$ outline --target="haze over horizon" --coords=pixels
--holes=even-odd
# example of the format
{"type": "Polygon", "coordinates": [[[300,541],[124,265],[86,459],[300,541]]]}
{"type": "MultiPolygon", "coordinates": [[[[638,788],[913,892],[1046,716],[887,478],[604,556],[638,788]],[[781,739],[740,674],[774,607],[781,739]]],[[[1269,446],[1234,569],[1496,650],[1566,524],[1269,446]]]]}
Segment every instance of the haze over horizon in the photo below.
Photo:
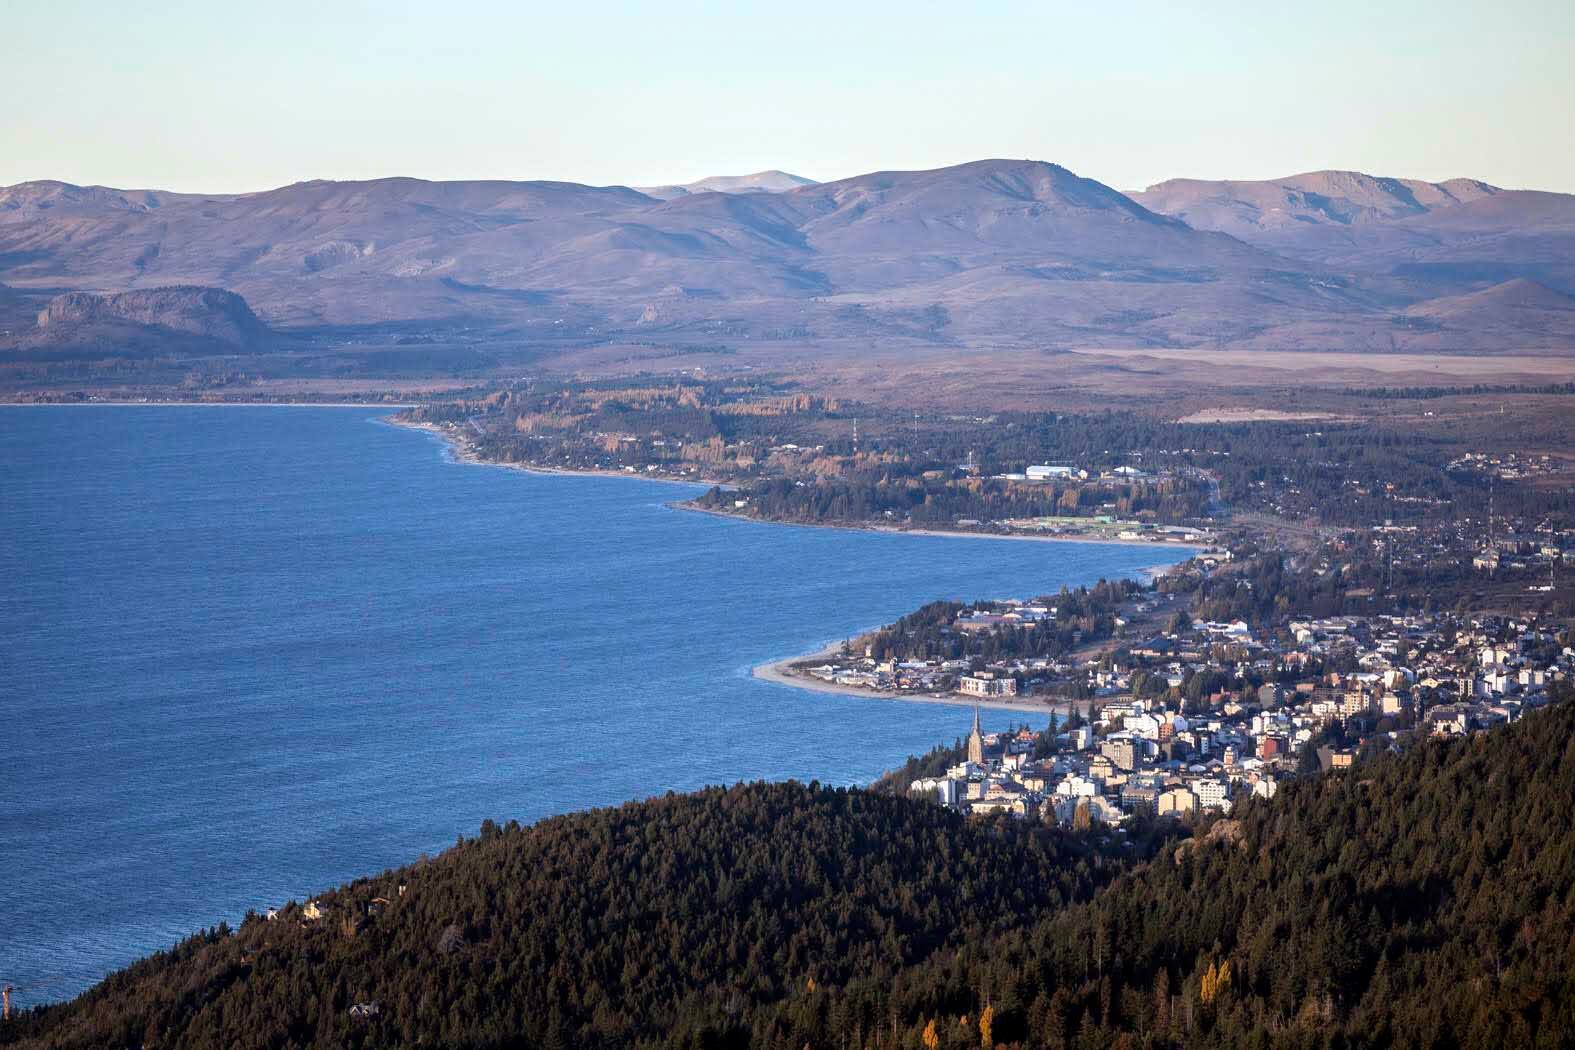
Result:
{"type": "Polygon", "coordinates": [[[150,12],[28,0],[10,10],[0,88],[11,102],[0,120],[0,185],[32,180],[219,193],[255,191],[315,178],[544,179],[646,187],[775,168],[825,182],[881,169],[929,169],[986,157],[1043,158],[1125,191],[1174,178],[1266,179],[1329,168],[1435,181],[1467,176],[1505,187],[1575,191],[1575,154],[1558,133],[1557,108],[1575,92],[1565,57],[1575,39],[1575,15],[1567,5],[1523,0],[1495,12],[1458,2],[1372,11],[1350,2],[1325,5],[1318,19],[1230,4],[1202,15],[1152,3],[1096,12],[1015,4],[965,18],[932,4],[717,11],[690,4],[654,12],[629,4],[584,5],[572,11],[473,2],[435,17],[414,7],[285,4],[267,24],[240,25],[213,6],[173,0],[150,12]]]}

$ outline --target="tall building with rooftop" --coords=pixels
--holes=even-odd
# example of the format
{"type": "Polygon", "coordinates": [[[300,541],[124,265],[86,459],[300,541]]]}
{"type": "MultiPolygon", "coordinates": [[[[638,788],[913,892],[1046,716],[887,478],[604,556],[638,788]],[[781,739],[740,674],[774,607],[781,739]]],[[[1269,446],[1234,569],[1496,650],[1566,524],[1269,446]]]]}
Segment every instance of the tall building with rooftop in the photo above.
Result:
{"type": "Polygon", "coordinates": [[[976,703],[972,730],[968,738],[967,749],[967,761],[983,765],[984,759],[979,707],[976,703]]]}

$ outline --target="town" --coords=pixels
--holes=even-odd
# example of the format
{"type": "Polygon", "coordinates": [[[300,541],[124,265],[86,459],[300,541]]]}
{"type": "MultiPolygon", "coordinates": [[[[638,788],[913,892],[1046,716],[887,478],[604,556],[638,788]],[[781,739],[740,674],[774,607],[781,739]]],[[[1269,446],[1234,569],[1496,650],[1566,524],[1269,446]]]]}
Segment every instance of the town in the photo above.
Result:
{"type": "MultiPolygon", "coordinates": [[[[1132,646],[1120,660],[1092,660],[1083,669],[1097,689],[1086,705],[1074,701],[1044,730],[981,734],[978,710],[961,759],[941,772],[912,779],[906,790],[970,814],[1002,813],[1070,826],[1117,825],[1135,817],[1187,818],[1226,811],[1242,796],[1272,797],[1285,778],[1353,767],[1372,754],[1403,749],[1413,739],[1481,732],[1513,721],[1549,702],[1549,686],[1575,675],[1575,653],[1567,634],[1556,635],[1531,620],[1386,615],[1293,619],[1274,637],[1256,638],[1245,624],[1201,624],[1132,646]]],[[[979,697],[1015,695],[1017,677],[1043,668],[1006,664],[957,677],[959,693],[979,697]]],[[[996,618],[1022,615],[1049,614],[1047,609],[1023,605],[996,618]]]]}
{"type": "Polygon", "coordinates": [[[883,628],[813,655],[764,667],[767,677],[820,689],[978,705],[1052,719],[1050,730],[979,738],[928,755],[913,788],[956,808],[1080,825],[1227,811],[1242,796],[1271,796],[1286,778],[1354,764],[1423,736],[1474,732],[1518,719],[1572,673],[1569,625],[1575,602],[1575,473],[1557,417],[1568,388],[1494,391],[1417,388],[1318,391],[1324,416],[1243,422],[1189,414],[1168,420],[1116,405],[1052,412],[908,412],[809,393],[766,376],[720,380],[689,376],[662,382],[537,383],[410,412],[408,421],[440,430],[474,458],[556,470],[589,470],[714,483],[680,506],[762,521],[1152,544],[1175,564],[1153,576],[1006,600],[931,603],[883,628]]]}

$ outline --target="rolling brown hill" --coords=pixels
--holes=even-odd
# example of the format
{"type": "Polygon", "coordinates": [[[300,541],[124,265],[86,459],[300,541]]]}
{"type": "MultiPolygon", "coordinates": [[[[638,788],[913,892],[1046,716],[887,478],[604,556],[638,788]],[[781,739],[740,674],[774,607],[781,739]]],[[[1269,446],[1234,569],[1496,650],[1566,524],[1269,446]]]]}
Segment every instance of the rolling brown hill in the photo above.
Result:
{"type": "Polygon", "coordinates": [[[1575,322],[1575,298],[1528,279],[1516,278],[1480,290],[1423,301],[1405,309],[1403,323],[1417,330],[1416,344],[1423,344],[1430,340],[1445,347],[1462,331],[1496,334],[1505,345],[1557,347],[1564,344],[1550,334],[1565,330],[1575,322]]]}
{"type": "Polygon", "coordinates": [[[1401,280],[1412,295],[1454,295],[1517,279],[1529,279],[1575,294],[1575,195],[1499,188],[1468,178],[1437,183],[1376,177],[1353,172],[1324,171],[1259,182],[1171,180],[1131,195],[1146,207],[1181,219],[1196,228],[1224,232],[1261,247],[1321,265],[1401,280]]]}
{"type": "Polygon", "coordinates": [[[1253,242],[1299,243],[1298,237],[1318,228],[1378,224],[1457,205],[1502,192],[1497,188],[1472,179],[1456,179],[1441,183],[1378,177],[1350,171],[1316,171],[1274,180],[1248,181],[1168,180],[1131,195],[1133,199],[1158,212],[1180,218],[1196,228],[1224,232],[1253,242]]]}

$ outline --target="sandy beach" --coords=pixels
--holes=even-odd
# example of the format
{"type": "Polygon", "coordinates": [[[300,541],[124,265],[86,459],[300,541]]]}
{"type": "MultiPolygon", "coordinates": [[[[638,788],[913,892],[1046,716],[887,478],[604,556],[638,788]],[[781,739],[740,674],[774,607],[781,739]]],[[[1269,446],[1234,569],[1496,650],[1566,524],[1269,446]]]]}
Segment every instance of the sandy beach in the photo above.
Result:
{"type": "MultiPolygon", "coordinates": [[[[814,652],[760,665],[752,669],[752,676],[762,681],[808,691],[857,697],[865,699],[930,704],[970,708],[976,706],[985,709],[1044,715],[1054,714],[1063,718],[1070,713],[1070,703],[1028,699],[977,699],[954,693],[928,693],[881,691],[832,683],[795,671],[796,666],[824,662],[839,657],[844,642],[836,641],[814,652]]],[[[853,637],[861,636],[871,631],[859,631],[853,637]]]]}

